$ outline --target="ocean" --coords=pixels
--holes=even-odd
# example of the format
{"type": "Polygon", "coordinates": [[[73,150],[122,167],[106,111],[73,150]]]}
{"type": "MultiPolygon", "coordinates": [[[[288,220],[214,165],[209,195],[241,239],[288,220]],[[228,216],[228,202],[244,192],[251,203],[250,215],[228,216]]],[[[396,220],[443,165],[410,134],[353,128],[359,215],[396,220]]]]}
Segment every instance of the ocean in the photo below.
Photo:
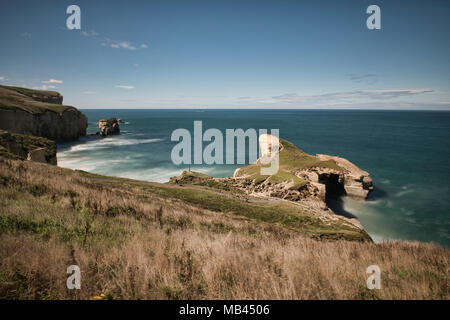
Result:
{"type": "MultiPolygon", "coordinates": [[[[371,174],[375,189],[366,202],[343,198],[341,204],[343,211],[357,217],[371,237],[378,242],[390,239],[398,239],[436,242],[450,248],[450,199],[449,194],[450,172],[450,112],[404,111],[318,110],[155,110],[104,109],[100,110],[81,110],[89,119],[88,133],[96,133],[98,120],[102,118],[116,117],[124,120],[120,135],[103,138],[88,136],[75,143],[62,144],[58,146],[58,166],[102,174],[150,181],[163,182],[187,169],[187,165],[174,165],[171,160],[171,150],[176,143],[170,139],[173,130],[180,128],[188,129],[192,134],[194,120],[202,120],[204,130],[211,128],[220,129],[225,136],[225,129],[279,129],[280,137],[294,143],[297,147],[310,154],[322,153],[346,158],[371,174]]],[[[194,165],[191,169],[217,177],[232,176],[235,169],[243,165],[194,165]]]]}

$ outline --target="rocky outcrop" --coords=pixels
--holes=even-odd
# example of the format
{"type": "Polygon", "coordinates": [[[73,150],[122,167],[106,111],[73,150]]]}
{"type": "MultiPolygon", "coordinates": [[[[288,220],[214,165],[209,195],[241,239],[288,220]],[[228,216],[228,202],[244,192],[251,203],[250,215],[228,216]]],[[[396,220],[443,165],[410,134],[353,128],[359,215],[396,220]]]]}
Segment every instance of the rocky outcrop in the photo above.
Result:
{"type": "Polygon", "coordinates": [[[104,119],[99,120],[99,121],[98,125],[100,130],[99,135],[105,137],[109,135],[113,135],[118,134],[120,133],[119,120],[115,118],[110,118],[106,120],[104,119]]]}
{"type": "Polygon", "coordinates": [[[32,161],[37,162],[47,163],[55,165],[57,164],[56,151],[56,142],[45,138],[33,136],[11,133],[6,131],[0,130],[0,146],[3,152],[0,152],[3,156],[12,158],[32,161]]]}
{"type": "MultiPolygon", "coordinates": [[[[322,154],[316,156],[308,155],[287,141],[275,138],[273,142],[279,144],[279,171],[272,175],[262,175],[260,160],[252,165],[235,170],[234,178],[250,182],[244,182],[247,190],[268,196],[273,196],[296,201],[303,198],[315,198],[325,203],[328,197],[348,196],[359,199],[366,199],[368,195],[373,189],[372,180],[369,173],[361,169],[346,159],[322,154]]],[[[270,138],[260,139],[260,148],[263,156],[271,151],[270,138]]]]}
{"type": "MultiPolygon", "coordinates": [[[[249,195],[268,198],[277,198],[295,202],[304,207],[306,211],[318,213],[320,217],[334,212],[327,207],[330,200],[344,196],[360,199],[366,199],[374,187],[369,173],[361,169],[346,159],[339,157],[320,154],[316,156],[309,155],[287,141],[279,139],[279,171],[272,175],[261,175],[260,159],[254,164],[236,169],[233,178],[225,179],[227,183],[241,190],[249,195]]],[[[261,151],[264,157],[264,151],[273,149],[261,143],[268,139],[259,142],[261,151]]],[[[359,222],[351,220],[352,223],[360,227],[359,222]]]]}
{"type": "Polygon", "coordinates": [[[335,156],[326,155],[322,154],[318,154],[316,157],[322,161],[330,160],[335,162],[341,169],[342,167],[342,172],[339,176],[339,183],[343,184],[343,187],[347,196],[358,199],[367,199],[368,195],[374,188],[372,179],[369,173],[361,169],[347,159],[335,156]]]}
{"type": "Polygon", "coordinates": [[[273,151],[277,149],[272,147],[268,141],[274,141],[279,143],[278,149],[279,167],[278,171],[271,175],[261,174],[261,158],[254,164],[237,169],[232,178],[216,178],[196,172],[185,171],[179,176],[171,178],[169,183],[180,185],[191,185],[202,186],[219,190],[232,191],[235,197],[261,198],[267,201],[278,201],[282,200],[291,202],[300,207],[303,212],[307,212],[321,219],[330,220],[342,219],[362,230],[361,224],[355,219],[338,216],[329,207],[330,200],[342,196],[350,196],[364,200],[373,189],[372,181],[369,174],[346,159],[332,156],[322,155],[313,156],[304,152],[288,141],[269,138],[271,139],[260,139],[260,149],[263,156],[274,156],[273,151]]]}
{"type": "Polygon", "coordinates": [[[253,164],[237,169],[231,178],[216,178],[196,172],[185,171],[179,176],[171,178],[168,183],[180,186],[192,185],[205,187],[216,192],[232,192],[232,197],[255,202],[268,202],[274,205],[288,205],[285,201],[299,209],[302,214],[309,215],[331,224],[335,223],[355,227],[365,233],[361,224],[354,217],[345,215],[338,206],[334,206],[336,197],[347,196],[363,199],[373,190],[372,181],[369,174],[346,159],[332,156],[322,155],[313,156],[304,152],[288,141],[271,137],[260,137],[259,141],[262,157],[253,164]],[[278,156],[278,170],[271,171],[261,170],[267,161],[262,161],[278,156]],[[274,142],[279,146],[273,146],[274,142]]]}
{"type": "Polygon", "coordinates": [[[32,135],[46,138],[58,141],[67,141],[79,139],[78,137],[86,135],[87,123],[87,117],[75,108],[62,105],[63,97],[57,92],[34,90],[23,88],[0,86],[0,129],[6,130],[14,133],[32,135]]]}

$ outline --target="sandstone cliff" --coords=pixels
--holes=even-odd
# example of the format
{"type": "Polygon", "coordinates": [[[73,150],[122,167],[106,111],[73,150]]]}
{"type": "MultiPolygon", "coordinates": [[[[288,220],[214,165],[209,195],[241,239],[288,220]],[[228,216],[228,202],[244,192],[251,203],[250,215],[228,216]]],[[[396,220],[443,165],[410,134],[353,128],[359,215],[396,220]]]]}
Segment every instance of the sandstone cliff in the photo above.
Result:
{"type": "Polygon", "coordinates": [[[62,105],[63,98],[58,92],[34,90],[23,88],[4,86],[0,86],[0,129],[6,130],[15,133],[39,136],[59,141],[65,141],[76,140],[78,137],[86,135],[87,123],[87,119],[85,115],[73,107],[62,105]]]}

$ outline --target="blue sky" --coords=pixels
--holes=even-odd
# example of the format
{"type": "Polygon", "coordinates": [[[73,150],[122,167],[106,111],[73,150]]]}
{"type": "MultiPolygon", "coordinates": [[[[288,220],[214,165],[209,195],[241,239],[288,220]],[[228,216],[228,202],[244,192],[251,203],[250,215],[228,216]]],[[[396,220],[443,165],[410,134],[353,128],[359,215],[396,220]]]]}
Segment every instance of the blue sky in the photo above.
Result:
{"type": "Polygon", "coordinates": [[[0,14],[1,45],[0,58],[0,83],[60,91],[66,104],[84,108],[345,108],[380,109],[450,109],[450,1],[355,0],[327,1],[245,1],[170,1],[27,1],[17,0],[2,3],[0,14]],[[81,7],[81,30],[67,30],[66,25],[66,7],[75,3],[81,7]],[[369,30],[366,26],[366,9],[371,3],[381,7],[381,30],[369,30]]]}

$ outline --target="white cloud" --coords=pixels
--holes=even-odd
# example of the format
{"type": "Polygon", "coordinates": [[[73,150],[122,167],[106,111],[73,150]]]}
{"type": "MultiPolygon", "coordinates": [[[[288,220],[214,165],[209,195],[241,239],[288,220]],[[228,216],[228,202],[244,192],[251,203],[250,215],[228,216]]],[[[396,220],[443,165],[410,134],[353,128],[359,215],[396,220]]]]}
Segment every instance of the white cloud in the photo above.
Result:
{"type": "Polygon", "coordinates": [[[145,49],[149,47],[147,44],[142,44],[140,45],[134,44],[128,41],[123,41],[113,40],[109,38],[104,38],[104,42],[101,42],[101,46],[114,48],[119,49],[134,50],[145,49]]]}
{"type": "Polygon", "coordinates": [[[4,77],[0,77],[0,81],[3,81],[7,79],[4,77]]]}
{"type": "Polygon", "coordinates": [[[308,95],[302,96],[295,93],[288,93],[281,95],[272,97],[266,100],[276,103],[282,102],[291,103],[314,101],[335,100],[360,99],[391,99],[399,97],[403,97],[435,92],[435,89],[425,88],[414,88],[410,89],[390,89],[368,90],[359,90],[342,92],[338,92],[314,95],[308,95]]]}
{"type": "MultiPolygon", "coordinates": [[[[119,49],[136,50],[140,48],[144,49],[149,47],[148,46],[147,44],[135,45],[128,41],[123,41],[113,40],[109,38],[105,37],[103,42],[100,43],[101,46],[119,49]]],[[[101,35],[97,32],[93,31],[90,32],[86,31],[82,31],[81,34],[86,37],[94,37],[99,36],[101,35]]]]}
{"type": "Polygon", "coordinates": [[[89,95],[94,94],[96,94],[96,91],[84,91],[81,93],[89,95]]]}
{"type": "Polygon", "coordinates": [[[402,96],[410,96],[427,93],[432,93],[436,90],[429,88],[415,88],[411,89],[395,89],[373,90],[368,90],[356,91],[362,97],[366,96],[373,99],[383,99],[396,98],[402,96]]]}
{"type": "Polygon", "coordinates": [[[124,85],[117,85],[114,87],[126,90],[130,90],[135,88],[134,86],[124,85]]]}
{"type": "Polygon", "coordinates": [[[94,31],[89,32],[83,31],[82,30],[82,35],[88,37],[98,36],[100,34],[94,31]]]}
{"type": "Polygon", "coordinates": [[[129,42],[125,41],[113,41],[109,39],[105,39],[105,42],[101,43],[102,46],[114,48],[132,50],[137,50],[137,48],[129,42]]]}
{"type": "Polygon", "coordinates": [[[378,101],[385,103],[395,103],[399,102],[398,98],[407,98],[428,93],[436,93],[436,90],[428,88],[412,88],[408,89],[389,89],[365,90],[345,91],[311,95],[300,95],[296,93],[286,93],[281,95],[263,98],[238,97],[235,102],[239,105],[268,106],[279,106],[302,107],[322,107],[338,105],[346,107],[350,107],[363,104],[372,104],[378,101]]]}
{"type": "Polygon", "coordinates": [[[64,82],[61,80],[57,80],[52,78],[46,81],[42,81],[42,83],[56,83],[60,84],[64,82]]]}
{"type": "Polygon", "coordinates": [[[139,64],[135,63],[137,64],[133,64],[134,67],[139,67],[139,64]]]}

